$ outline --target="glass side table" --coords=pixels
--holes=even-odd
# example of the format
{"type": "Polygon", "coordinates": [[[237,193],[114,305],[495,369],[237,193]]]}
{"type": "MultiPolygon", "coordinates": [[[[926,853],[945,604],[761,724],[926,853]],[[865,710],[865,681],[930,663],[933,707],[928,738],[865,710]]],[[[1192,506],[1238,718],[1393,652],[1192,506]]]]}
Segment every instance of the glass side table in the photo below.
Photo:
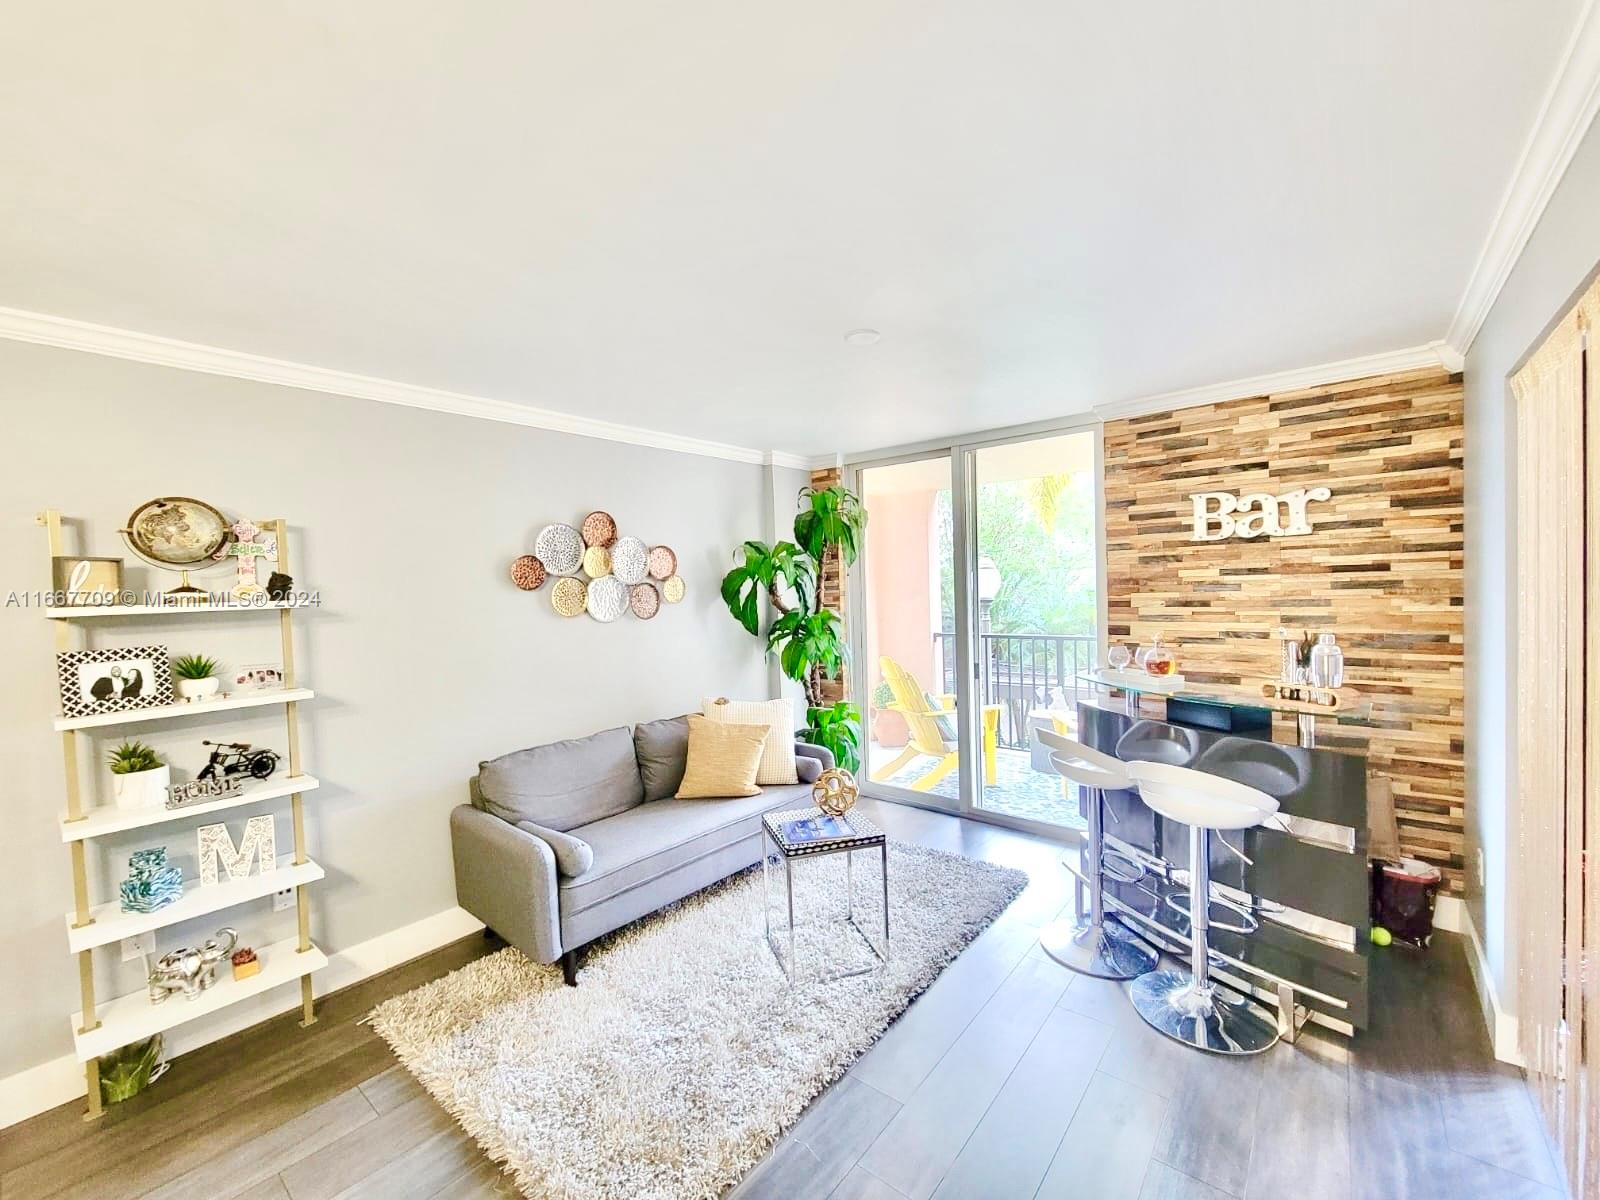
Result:
{"type": "Polygon", "coordinates": [[[845,855],[845,913],[834,921],[820,920],[816,925],[839,924],[870,951],[870,960],[864,965],[820,973],[816,980],[824,982],[871,973],[886,968],[889,961],[890,934],[889,930],[887,836],[869,820],[856,812],[832,819],[849,831],[847,836],[824,838],[796,838],[785,828],[795,822],[826,819],[821,810],[815,807],[766,813],[762,821],[764,841],[762,859],[764,931],[768,945],[791,986],[799,981],[796,942],[794,871],[798,861],[845,855]],[[877,851],[880,860],[882,913],[881,942],[877,943],[859,921],[854,890],[854,858],[857,851],[877,851]],[[770,873],[779,860],[783,865],[787,923],[779,928],[774,926],[770,887],[770,873]]]}

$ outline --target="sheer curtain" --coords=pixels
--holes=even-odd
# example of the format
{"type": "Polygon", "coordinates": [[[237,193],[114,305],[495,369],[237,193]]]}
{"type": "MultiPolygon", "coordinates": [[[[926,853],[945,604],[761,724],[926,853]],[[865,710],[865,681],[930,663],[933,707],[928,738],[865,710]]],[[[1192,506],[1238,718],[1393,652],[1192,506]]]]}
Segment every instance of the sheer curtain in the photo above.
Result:
{"type": "Polygon", "coordinates": [[[1595,983],[1600,961],[1600,355],[1585,351],[1600,315],[1600,282],[1560,322],[1511,381],[1517,416],[1518,738],[1517,847],[1514,863],[1517,915],[1519,1030],[1524,1060],[1577,1195],[1600,1195],[1600,998],[1595,983]]]}

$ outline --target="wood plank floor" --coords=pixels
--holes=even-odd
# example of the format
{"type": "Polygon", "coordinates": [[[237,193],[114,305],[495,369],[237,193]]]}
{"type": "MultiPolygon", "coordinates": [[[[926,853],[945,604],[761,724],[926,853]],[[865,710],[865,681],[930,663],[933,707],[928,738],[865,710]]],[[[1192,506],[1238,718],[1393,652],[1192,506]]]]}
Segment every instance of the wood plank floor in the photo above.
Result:
{"type": "MultiPolygon", "coordinates": [[[[1390,949],[1374,960],[1373,1028],[1353,1041],[1316,1031],[1258,1058],[1231,1061],[1190,1052],[1143,1026],[1119,986],[1072,975],[1037,949],[1037,929],[1073,903],[1057,846],[1041,839],[902,806],[863,803],[892,836],[1025,869],[1033,882],[1003,916],[971,945],[733,1191],[729,1200],[1270,1200],[1290,1196],[1314,1200],[1562,1200],[1562,1182],[1521,1074],[1493,1061],[1459,939],[1441,934],[1427,955],[1390,949]]],[[[459,1200],[516,1194],[511,1184],[402,1069],[361,1019],[379,1000],[451,971],[495,946],[472,937],[319,1002],[319,1025],[304,1032],[291,1014],[179,1058],[162,1084],[91,1125],[80,1121],[81,1101],[0,1132],[0,1200],[201,1200],[328,1200],[357,1197],[459,1200]]]]}

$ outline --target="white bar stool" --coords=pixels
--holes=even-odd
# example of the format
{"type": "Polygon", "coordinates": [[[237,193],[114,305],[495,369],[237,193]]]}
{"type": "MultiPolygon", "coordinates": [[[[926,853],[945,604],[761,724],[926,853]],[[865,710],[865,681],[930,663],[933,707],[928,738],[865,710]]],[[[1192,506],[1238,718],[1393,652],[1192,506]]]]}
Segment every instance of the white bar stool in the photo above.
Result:
{"type": "MultiPolygon", "coordinates": [[[[1279,1038],[1278,1024],[1245,997],[1211,981],[1208,930],[1211,925],[1210,838],[1212,831],[1251,829],[1277,813],[1278,803],[1272,796],[1231,780],[1180,766],[1136,761],[1125,764],[1147,806],[1160,815],[1190,826],[1190,885],[1189,902],[1191,970],[1159,970],[1139,976],[1129,988],[1134,1007],[1147,1022],[1163,1034],[1198,1049],[1223,1055],[1248,1055],[1268,1050],[1279,1038]]],[[[1251,933],[1257,925],[1253,917],[1244,912],[1245,925],[1220,927],[1251,933]]]]}
{"type": "Polygon", "coordinates": [[[1124,762],[1053,731],[1040,729],[1035,731],[1042,744],[1051,749],[1051,765],[1063,777],[1088,789],[1088,827],[1085,872],[1089,891],[1089,911],[1080,918],[1059,920],[1041,930],[1040,945],[1054,960],[1076,972],[1103,979],[1129,980],[1155,970],[1159,959],[1156,952],[1104,910],[1103,886],[1105,790],[1127,790],[1135,787],[1124,762]]]}

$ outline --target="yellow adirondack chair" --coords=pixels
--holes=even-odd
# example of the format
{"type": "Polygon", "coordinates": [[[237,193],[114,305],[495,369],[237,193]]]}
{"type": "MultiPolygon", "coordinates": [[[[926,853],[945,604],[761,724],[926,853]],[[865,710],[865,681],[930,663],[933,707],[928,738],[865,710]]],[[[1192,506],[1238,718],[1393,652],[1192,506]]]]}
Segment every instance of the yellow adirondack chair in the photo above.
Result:
{"type": "MultiPolygon", "coordinates": [[[[959,763],[959,746],[951,719],[956,712],[955,697],[947,694],[939,698],[940,708],[930,708],[929,696],[913,676],[890,657],[880,657],[880,668],[894,698],[888,708],[901,713],[909,724],[909,741],[902,753],[870,776],[875,781],[884,781],[917,757],[933,757],[940,760],[933,768],[909,785],[912,791],[926,792],[956,769],[959,763]]],[[[998,728],[1002,705],[992,704],[983,708],[983,750],[984,778],[986,786],[995,786],[998,728]]]]}

